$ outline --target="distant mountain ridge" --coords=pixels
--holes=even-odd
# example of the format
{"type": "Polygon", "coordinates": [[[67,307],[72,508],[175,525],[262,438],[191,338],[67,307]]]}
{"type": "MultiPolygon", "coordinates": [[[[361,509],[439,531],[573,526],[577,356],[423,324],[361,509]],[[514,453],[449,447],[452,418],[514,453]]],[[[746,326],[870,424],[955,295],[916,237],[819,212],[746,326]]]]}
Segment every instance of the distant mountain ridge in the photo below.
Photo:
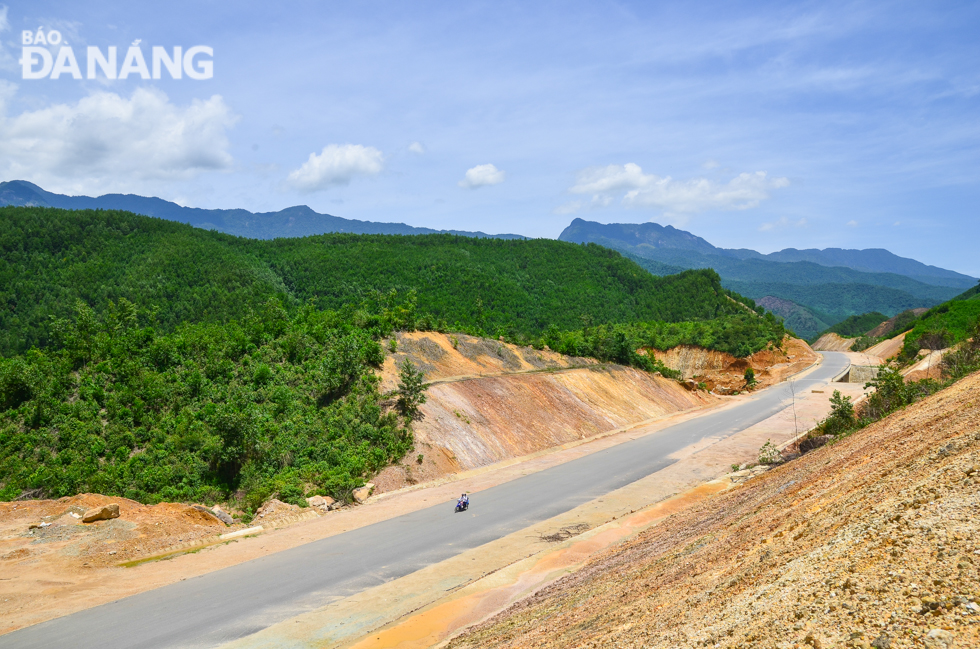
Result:
{"type": "Polygon", "coordinates": [[[665,263],[675,264],[680,260],[692,258],[689,251],[704,255],[727,257],[739,260],[760,260],[776,262],[808,262],[828,267],[842,267],[868,273],[891,273],[905,276],[927,284],[963,288],[973,287],[978,279],[957,272],[921,263],[915,260],[898,256],[885,249],[852,250],[836,248],[799,250],[791,247],[768,255],[749,249],[731,249],[719,248],[692,233],[655,223],[631,224],[602,224],[577,218],[559,235],[559,240],[581,243],[606,241],[636,249],[629,252],[665,263]]]}
{"type": "Polygon", "coordinates": [[[718,272],[725,287],[761,302],[783,318],[798,335],[809,338],[850,316],[876,311],[890,316],[912,308],[935,306],[977,285],[977,280],[966,275],[901,257],[882,249],[857,250],[831,249],[788,249],[766,255],[752,250],[719,248],[692,233],[655,223],[633,224],[604,224],[576,219],[559,236],[560,240],[578,243],[596,243],[622,252],[655,274],[667,274],[675,269],[712,268],[718,272]]]}
{"type": "Polygon", "coordinates": [[[53,207],[72,210],[89,209],[105,209],[129,211],[134,213],[188,224],[197,227],[255,239],[269,239],[283,237],[299,237],[329,233],[378,234],[394,234],[407,235],[444,233],[483,238],[522,239],[528,238],[515,234],[497,234],[452,230],[438,230],[399,223],[382,223],[349,219],[318,213],[305,205],[289,207],[277,212],[255,213],[242,209],[207,209],[184,207],[164,199],[126,194],[108,194],[98,197],[70,196],[49,192],[27,181],[16,180],[0,183],[0,205],[53,207]]]}

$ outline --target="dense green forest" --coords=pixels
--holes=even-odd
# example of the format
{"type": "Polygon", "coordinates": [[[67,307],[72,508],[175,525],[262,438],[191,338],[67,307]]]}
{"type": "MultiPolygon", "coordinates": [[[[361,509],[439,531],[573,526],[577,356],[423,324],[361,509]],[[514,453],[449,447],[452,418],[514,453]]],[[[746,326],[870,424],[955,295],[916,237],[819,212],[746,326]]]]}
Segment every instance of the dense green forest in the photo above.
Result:
{"type": "Polygon", "coordinates": [[[551,349],[568,355],[589,356],[658,371],[667,376],[673,376],[672,371],[658,365],[650,365],[645,356],[638,359],[633,351],[640,347],[667,350],[680,345],[691,345],[726,352],[738,357],[744,357],[762,349],[781,346],[785,331],[780,321],[769,312],[762,316],[744,313],[705,321],[693,321],[677,323],[647,322],[605,325],[584,330],[563,332],[552,326],[543,338],[551,349]]]}
{"type": "Polygon", "coordinates": [[[835,333],[843,337],[857,337],[865,334],[873,329],[883,322],[889,317],[876,311],[859,315],[850,316],[844,320],[836,324],[822,333],[835,333]]]}
{"type": "Polygon", "coordinates": [[[716,273],[706,269],[657,278],[610,249],[548,240],[515,241],[465,238],[452,235],[329,235],[267,241],[243,239],[164,220],[111,211],[69,211],[46,208],[3,207],[0,214],[0,353],[7,355],[50,345],[50,318],[68,318],[79,298],[98,312],[123,298],[155,311],[155,328],[171,332],[182,322],[226,322],[243,318],[252,306],[276,296],[290,312],[312,298],[319,309],[336,309],[394,289],[404,294],[416,290],[418,311],[430,318],[421,327],[452,329],[522,340],[541,335],[552,323],[565,331],[596,324],[707,319],[744,312],[737,299],[754,309],[754,303],[722,288],[716,273]]]}
{"type": "Polygon", "coordinates": [[[272,494],[294,503],[313,493],[345,498],[369,476],[413,447],[409,424],[424,397],[409,367],[404,370],[402,394],[381,395],[375,370],[385,358],[378,340],[400,326],[410,307],[344,309],[335,313],[302,306],[291,317],[274,297],[241,320],[222,324],[181,324],[173,333],[162,334],[152,326],[153,315],[124,300],[110,306],[102,318],[80,302],[73,316],[53,324],[59,348],[0,361],[0,499],[8,500],[28,491],[52,498],[87,491],[123,496],[144,502],[175,500],[212,502],[232,498],[253,509],[272,494]]]}
{"type": "MultiPolygon", "coordinates": [[[[769,295],[777,296],[806,306],[825,317],[840,321],[850,316],[874,311],[887,315],[893,315],[909,309],[932,306],[950,298],[932,299],[917,298],[906,292],[887,287],[856,284],[827,284],[807,286],[776,282],[757,282],[723,281],[724,285],[732,290],[757,299],[769,295]]],[[[945,291],[950,290],[940,287],[935,287],[945,291]]]]}

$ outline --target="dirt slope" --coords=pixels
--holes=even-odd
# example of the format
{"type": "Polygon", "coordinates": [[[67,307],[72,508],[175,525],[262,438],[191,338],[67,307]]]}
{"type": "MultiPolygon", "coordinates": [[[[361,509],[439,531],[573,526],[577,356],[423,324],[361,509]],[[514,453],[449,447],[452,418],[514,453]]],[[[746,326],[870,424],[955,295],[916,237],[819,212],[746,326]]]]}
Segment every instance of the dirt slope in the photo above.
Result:
{"type": "Polygon", "coordinates": [[[451,473],[484,466],[608,432],[621,427],[684,410],[718,404],[718,398],[703,391],[690,391],[676,381],[629,368],[461,335],[416,332],[398,335],[397,351],[386,360],[383,370],[383,384],[388,390],[397,384],[397,369],[407,358],[423,369],[430,384],[422,411],[425,417],[415,425],[416,449],[399,465],[387,468],[373,480],[377,492],[384,492],[451,473]]]}
{"type": "Polygon", "coordinates": [[[745,389],[744,372],[749,367],[754,369],[758,388],[767,387],[812,365],[820,358],[806,342],[796,338],[786,337],[781,349],[760,351],[748,357],[740,359],[726,353],[689,346],[680,346],[666,351],[652,350],[655,357],[669,367],[682,373],[684,378],[706,383],[709,390],[719,387],[728,391],[745,389]]]}
{"type": "Polygon", "coordinates": [[[823,335],[813,344],[812,348],[817,351],[849,351],[857,339],[855,338],[845,338],[835,333],[831,332],[823,335]]]}
{"type": "Polygon", "coordinates": [[[452,642],[450,647],[774,647],[980,647],[980,499],[980,373],[833,445],[822,448],[671,517],[631,541],[604,553],[589,565],[452,642]]]}
{"type": "Polygon", "coordinates": [[[863,351],[863,353],[868,355],[875,356],[883,360],[896,356],[902,348],[906,334],[907,333],[903,333],[890,339],[885,340],[863,351]]]}

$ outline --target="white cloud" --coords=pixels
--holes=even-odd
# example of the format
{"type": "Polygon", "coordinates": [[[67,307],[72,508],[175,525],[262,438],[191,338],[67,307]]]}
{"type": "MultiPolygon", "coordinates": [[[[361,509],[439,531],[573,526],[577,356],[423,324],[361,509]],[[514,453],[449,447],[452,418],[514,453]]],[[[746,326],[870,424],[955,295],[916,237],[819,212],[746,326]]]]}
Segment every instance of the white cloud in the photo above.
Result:
{"type": "Polygon", "coordinates": [[[426,147],[420,142],[417,141],[410,144],[408,148],[410,152],[415,153],[420,155],[426,153],[426,147]]]}
{"type": "Polygon", "coordinates": [[[797,221],[790,221],[787,217],[783,217],[776,221],[764,223],[759,227],[759,231],[769,231],[791,227],[804,228],[808,226],[808,221],[804,218],[797,221]]]}
{"type": "Polygon", "coordinates": [[[555,208],[552,213],[563,215],[570,214],[585,210],[597,209],[607,207],[613,203],[613,198],[607,195],[595,194],[589,202],[581,200],[572,201],[555,208]]]}
{"type": "Polygon", "coordinates": [[[207,100],[194,100],[185,107],[174,106],[162,91],[138,88],[128,99],[114,93],[96,92],[72,104],[58,104],[13,116],[6,115],[8,100],[15,86],[9,84],[0,91],[0,175],[8,179],[27,179],[53,191],[84,193],[111,191],[134,191],[152,181],[186,179],[202,171],[226,169],[232,164],[226,132],[237,119],[221,97],[216,94],[207,100]]]}
{"type": "Polygon", "coordinates": [[[0,33],[9,30],[8,11],[8,7],[3,5],[0,9],[0,33]]]}
{"type": "Polygon", "coordinates": [[[706,170],[710,170],[718,168],[720,165],[716,160],[710,159],[702,163],[702,168],[706,170]]]}
{"type": "Polygon", "coordinates": [[[320,154],[311,153],[307,161],[300,167],[289,174],[287,184],[295,189],[304,192],[311,192],[323,190],[333,186],[347,185],[356,176],[371,176],[379,174],[384,169],[384,157],[381,151],[373,147],[349,144],[341,145],[331,144],[324,147],[320,154]]]}
{"type": "Polygon", "coordinates": [[[482,186],[501,184],[505,179],[505,172],[496,168],[493,164],[485,164],[476,166],[467,170],[464,179],[458,182],[458,186],[469,189],[475,189],[482,186]]]}
{"type": "Polygon", "coordinates": [[[612,165],[588,168],[579,173],[576,184],[568,190],[572,193],[606,195],[623,192],[622,203],[627,207],[662,209],[669,213],[694,213],[710,210],[741,210],[755,207],[763,200],[768,199],[771,190],[787,186],[790,182],[785,178],[769,178],[766,172],[742,173],[727,183],[721,184],[705,178],[697,178],[685,181],[675,180],[669,176],[662,177],[652,174],[645,174],[637,164],[629,163],[624,165],[612,165]]]}
{"type": "Polygon", "coordinates": [[[845,224],[849,227],[856,227],[859,225],[857,221],[856,220],[852,220],[845,224]]]}
{"type": "Polygon", "coordinates": [[[553,210],[553,214],[564,215],[576,213],[582,210],[583,206],[583,201],[570,201],[557,207],[553,210]]]}

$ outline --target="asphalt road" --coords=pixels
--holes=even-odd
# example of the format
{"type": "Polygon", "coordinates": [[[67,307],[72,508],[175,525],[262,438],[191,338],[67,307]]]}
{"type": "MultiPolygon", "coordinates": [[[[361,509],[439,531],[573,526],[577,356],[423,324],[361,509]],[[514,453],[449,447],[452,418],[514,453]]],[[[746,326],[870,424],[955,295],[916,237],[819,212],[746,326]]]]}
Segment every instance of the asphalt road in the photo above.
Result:
{"type": "MultiPolygon", "coordinates": [[[[765,419],[788,406],[792,395],[787,383],[760,392],[756,398],[737,407],[705,415],[657,432],[471,495],[471,506],[466,515],[455,515],[452,501],[76,613],[0,636],[1,648],[142,649],[172,647],[216,647],[337,599],[402,576],[564,512],[669,466],[668,455],[706,437],[731,435],[765,419]]],[[[824,352],[824,363],[807,377],[794,381],[797,393],[828,381],[848,367],[846,355],[824,352]]]]}

